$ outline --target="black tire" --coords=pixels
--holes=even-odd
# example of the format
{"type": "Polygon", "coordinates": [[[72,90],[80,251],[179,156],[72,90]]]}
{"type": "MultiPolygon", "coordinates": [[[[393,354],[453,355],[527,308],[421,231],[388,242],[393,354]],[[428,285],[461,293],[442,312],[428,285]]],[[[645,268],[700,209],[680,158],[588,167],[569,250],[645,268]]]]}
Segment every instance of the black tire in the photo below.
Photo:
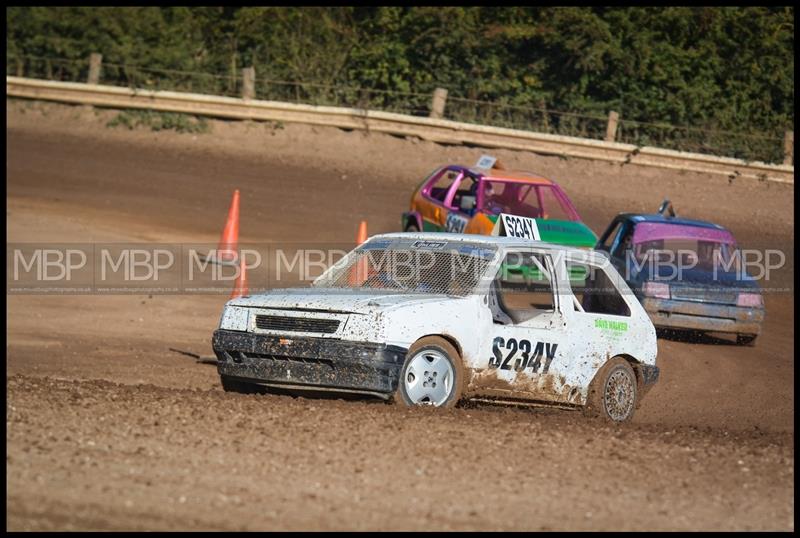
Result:
{"type": "Polygon", "coordinates": [[[616,357],[611,359],[599,370],[590,384],[588,396],[584,411],[587,416],[596,417],[608,422],[619,423],[631,421],[638,403],[639,389],[636,374],[630,364],[624,358],[616,357]]]}
{"type": "Polygon", "coordinates": [[[409,232],[413,233],[418,232],[420,231],[417,225],[413,223],[409,223],[405,228],[405,232],[409,232]]]}
{"type": "Polygon", "coordinates": [[[434,377],[431,372],[431,377],[424,381],[422,377],[418,380],[425,383],[431,382],[433,388],[448,387],[445,391],[447,395],[446,399],[438,404],[432,403],[438,407],[450,408],[455,407],[463,395],[465,379],[465,370],[460,355],[451,343],[440,337],[426,337],[419,340],[408,350],[404,363],[401,368],[398,383],[398,387],[393,398],[394,402],[408,407],[427,404],[431,401],[429,397],[427,402],[423,400],[417,402],[409,396],[406,385],[410,375],[414,376],[410,366],[416,357],[428,350],[445,359],[450,366],[453,376],[448,385],[442,385],[436,387],[436,383],[449,383],[443,376],[434,377]]]}
{"type": "Polygon", "coordinates": [[[252,383],[248,383],[228,376],[220,375],[221,382],[224,392],[232,392],[244,394],[254,394],[263,392],[263,388],[258,385],[252,383]]]}
{"type": "Polygon", "coordinates": [[[747,346],[751,347],[755,345],[758,335],[742,334],[737,334],[737,338],[736,343],[739,345],[747,346]]]}

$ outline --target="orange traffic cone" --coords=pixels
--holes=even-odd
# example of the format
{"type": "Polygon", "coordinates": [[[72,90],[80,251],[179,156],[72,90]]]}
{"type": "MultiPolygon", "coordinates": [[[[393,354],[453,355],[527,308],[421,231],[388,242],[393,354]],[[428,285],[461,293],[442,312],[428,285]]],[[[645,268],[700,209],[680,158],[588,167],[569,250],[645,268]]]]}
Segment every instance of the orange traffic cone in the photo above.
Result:
{"type": "Polygon", "coordinates": [[[365,242],[367,238],[367,222],[364,220],[362,220],[359,225],[356,240],[357,246],[365,242]]]}
{"type": "Polygon", "coordinates": [[[218,262],[227,263],[235,261],[237,255],[239,228],[239,218],[240,194],[238,189],[235,189],[226,222],[217,250],[215,258],[218,262]]]}
{"type": "MultiPolygon", "coordinates": [[[[351,287],[358,287],[367,279],[368,265],[368,260],[366,257],[362,257],[355,266],[351,268],[348,283],[351,287]]],[[[357,246],[365,242],[367,238],[367,222],[363,219],[359,225],[356,240],[357,246]]]]}
{"type": "Polygon", "coordinates": [[[236,280],[230,299],[232,299],[248,295],[249,293],[246,274],[246,261],[242,255],[239,260],[239,274],[236,280]]]}

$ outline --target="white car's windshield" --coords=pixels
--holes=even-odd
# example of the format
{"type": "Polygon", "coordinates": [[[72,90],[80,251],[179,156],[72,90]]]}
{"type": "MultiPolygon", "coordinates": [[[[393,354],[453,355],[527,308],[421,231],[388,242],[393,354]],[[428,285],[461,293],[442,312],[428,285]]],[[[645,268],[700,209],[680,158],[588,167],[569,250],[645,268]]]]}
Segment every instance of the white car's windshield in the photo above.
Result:
{"type": "Polygon", "coordinates": [[[351,252],[314,282],[312,286],[323,288],[352,288],[364,290],[379,290],[409,293],[423,293],[465,296],[473,292],[481,281],[498,250],[490,245],[465,243],[460,241],[407,239],[403,238],[389,239],[378,238],[367,242],[351,252]]]}

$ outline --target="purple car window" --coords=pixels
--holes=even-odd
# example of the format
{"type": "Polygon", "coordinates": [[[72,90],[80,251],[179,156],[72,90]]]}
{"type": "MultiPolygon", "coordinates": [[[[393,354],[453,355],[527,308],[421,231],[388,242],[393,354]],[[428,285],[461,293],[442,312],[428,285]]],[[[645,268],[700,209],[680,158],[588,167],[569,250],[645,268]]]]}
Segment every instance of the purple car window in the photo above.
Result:
{"type": "Polygon", "coordinates": [[[721,264],[730,265],[735,249],[735,241],[731,233],[724,229],[665,223],[639,223],[634,230],[633,238],[634,252],[638,261],[644,260],[646,256],[653,256],[664,262],[680,263],[685,267],[694,267],[710,269],[721,264]]]}
{"type": "Polygon", "coordinates": [[[423,192],[433,199],[445,205],[451,188],[461,175],[460,171],[452,170],[445,170],[429,184],[423,192]]]}
{"type": "Polygon", "coordinates": [[[553,186],[496,180],[483,180],[482,185],[482,191],[481,207],[487,213],[496,215],[501,213],[505,213],[535,218],[544,218],[560,220],[579,221],[579,217],[568,205],[553,186]]]}
{"type": "Polygon", "coordinates": [[[454,192],[450,207],[461,211],[471,215],[477,204],[477,195],[480,182],[469,174],[465,174],[454,192]]]}
{"type": "Polygon", "coordinates": [[[536,187],[539,193],[542,206],[544,212],[545,218],[556,220],[575,220],[557,195],[555,189],[551,186],[544,185],[536,187]]]}

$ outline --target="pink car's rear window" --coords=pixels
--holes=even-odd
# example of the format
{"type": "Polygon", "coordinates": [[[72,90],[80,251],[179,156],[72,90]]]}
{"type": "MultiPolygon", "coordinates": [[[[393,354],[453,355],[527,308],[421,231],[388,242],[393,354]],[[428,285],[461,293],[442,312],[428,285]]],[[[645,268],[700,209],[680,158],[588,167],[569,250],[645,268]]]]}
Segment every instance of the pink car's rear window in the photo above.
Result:
{"type": "Polygon", "coordinates": [[[686,239],[701,240],[734,245],[736,241],[729,231],[725,230],[697,226],[655,222],[643,222],[638,224],[635,228],[633,236],[633,243],[640,243],[657,240],[682,239],[686,239]]]}

